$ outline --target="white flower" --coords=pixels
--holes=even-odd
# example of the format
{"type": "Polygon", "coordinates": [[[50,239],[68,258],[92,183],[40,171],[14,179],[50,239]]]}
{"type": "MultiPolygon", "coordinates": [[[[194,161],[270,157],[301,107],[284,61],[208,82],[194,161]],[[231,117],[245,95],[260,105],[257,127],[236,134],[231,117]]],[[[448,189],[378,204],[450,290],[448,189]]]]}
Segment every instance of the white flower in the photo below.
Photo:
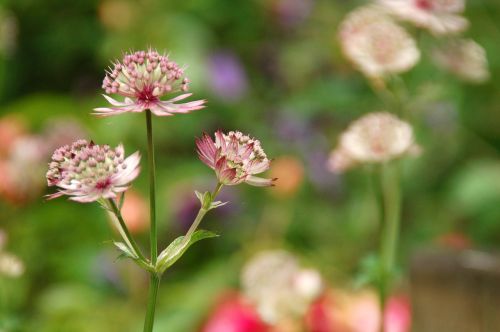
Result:
{"type": "Polygon", "coordinates": [[[410,22],[418,26],[429,30],[436,35],[440,35],[456,33],[464,31],[468,26],[468,21],[460,15],[464,12],[465,0],[378,0],[378,2],[386,8],[393,14],[399,18],[410,22]]]}
{"type": "Polygon", "coordinates": [[[341,136],[338,146],[333,151],[329,161],[329,169],[335,172],[341,172],[358,163],[381,163],[408,154],[418,154],[420,149],[414,141],[413,129],[409,124],[399,119],[390,113],[384,112],[377,112],[368,114],[353,122],[341,136]]]}
{"type": "Polygon", "coordinates": [[[285,251],[277,250],[263,252],[257,255],[246,264],[242,271],[241,280],[244,294],[256,307],[259,314],[263,320],[269,323],[276,323],[282,320],[292,317],[299,317],[305,314],[308,306],[320,293],[322,289],[322,282],[319,273],[313,270],[306,270],[301,268],[295,257],[285,251]]]}
{"type": "Polygon", "coordinates": [[[488,68],[488,62],[485,50],[478,44],[474,41],[469,39],[455,39],[449,41],[442,46],[434,50],[433,55],[433,60],[437,65],[445,70],[454,74],[461,79],[473,83],[481,83],[489,79],[490,75],[488,68]]]}
{"type": "Polygon", "coordinates": [[[379,7],[371,6],[362,7],[350,13],[342,23],[340,27],[340,39],[345,56],[362,72],[369,77],[382,77],[391,74],[396,74],[408,71],[416,65],[420,58],[420,53],[413,38],[400,26],[390,19],[379,7]]]}

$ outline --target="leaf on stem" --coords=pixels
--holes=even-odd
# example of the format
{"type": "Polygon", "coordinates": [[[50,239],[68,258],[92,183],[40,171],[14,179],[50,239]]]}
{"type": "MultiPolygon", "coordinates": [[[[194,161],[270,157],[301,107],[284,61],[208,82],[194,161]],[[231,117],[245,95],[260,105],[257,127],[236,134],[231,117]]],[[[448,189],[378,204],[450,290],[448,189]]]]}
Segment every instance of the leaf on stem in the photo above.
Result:
{"type": "Polygon", "coordinates": [[[114,244],[118,249],[121,253],[119,257],[120,258],[130,258],[134,260],[138,260],[139,258],[137,254],[136,254],[134,250],[124,243],[122,242],[113,242],[114,244]]]}
{"type": "Polygon", "coordinates": [[[207,211],[226,205],[228,202],[215,201],[214,203],[213,199],[216,197],[212,197],[211,193],[207,191],[208,192],[201,193],[197,191],[195,191],[195,193],[201,204],[202,208],[206,210],[207,211]]]}
{"type": "Polygon", "coordinates": [[[162,273],[168,268],[174,264],[186,251],[191,245],[203,239],[217,237],[218,235],[212,232],[204,230],[199,230],[194,232],[189,239],[185,239],[185,236],[181,236],[172,241],[166,249],[162,251],[158,258],[156,270],[162,273]]]}

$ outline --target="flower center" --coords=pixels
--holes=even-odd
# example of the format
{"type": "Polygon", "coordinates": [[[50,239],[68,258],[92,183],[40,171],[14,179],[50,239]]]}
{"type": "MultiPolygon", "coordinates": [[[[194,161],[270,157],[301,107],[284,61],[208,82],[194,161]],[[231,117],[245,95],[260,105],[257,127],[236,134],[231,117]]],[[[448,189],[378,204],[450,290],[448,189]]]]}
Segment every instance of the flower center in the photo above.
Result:
{"type": "Polygon", "coordinates": [[[158,101],[158,97],[153,94],[153,89],[152,87],[148,85],[138,92],[137,97],[139,101],[146,104],[153,103],[158,101]]]}
{"type": "Polygon", "coordinates": [[[111,182],[110,178],[106,178],[106,179],[99,181],[96,183],[95,188],[99,190],[103,190],[108,188],[111,184],[111,182]]]}
{"type": "Polygon", "coordinates": [[[432,0],[416,0],[415,3],[415,4],[417,7],[417,8],[428,11],[432,10],[433,7],[432,0]]]}

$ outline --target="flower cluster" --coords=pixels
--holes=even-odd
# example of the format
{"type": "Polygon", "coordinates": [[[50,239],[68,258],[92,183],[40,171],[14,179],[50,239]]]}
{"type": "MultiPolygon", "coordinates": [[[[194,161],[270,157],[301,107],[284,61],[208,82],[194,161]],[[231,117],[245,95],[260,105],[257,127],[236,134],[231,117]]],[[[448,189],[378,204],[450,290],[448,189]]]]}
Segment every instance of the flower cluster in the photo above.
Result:
{"type": "Polygon", "coordinates": [[[139,173],[140,154],[137,152],[125,159],[123,145],[113,149],[106,145],[101,146],[84,140],[75,141],[71,146],[65,145],[54,152],[46,177],[49,186],[57,186],[60,190],[48,198],[53,198],[65,195],[71,196],[69,199],[80,202],[90,202],[105,198],[115,198],[117,193],[124,192],[139,173]]]}
{"type": "Polygon", "coordinates": [[[282,320],[296,316],[300,317],[305,313],[309,304],[320,295],[323,287],[321,277],[317,271],[308,269],[303,269],[294,256],[285,251],[279,250],[262,252],[250,260],[244,267],[242,271],[241,280],[244,294],[256,307],[258,312],[263,320],[269,323],[276,323],[282,320]]]}
{"type": "Polygon", "coordinates": [[[349,14],[340,26],[340,39],[343,51],[346,57],[363,73],[369,77],[382,77],[391,74],[401,73],[409,70],[414,67],[420,58],[420,53],[413,38],[401,27],[389,18],[380,8],[373,6],[367,6],[358,9],[349,14]]]}
{"type": "Polygon", "coordinates": [[[416,154],[420,149],[414,140],[413,130],[411,126],[390,113],[384,112],[376,112],[368,114],[353,122],[341,136],[340,141],[338,145],[331,154],[328,164],[330,170],[334,172],[341,172],[350,168],[359,163],[381,163],[408,154],[416,154]]]}
{"type": "Polygon", "coordinates": [[[478,44],[474,41],[469,39],[455,39],[449,41],[442,46],[435,49],[433,53],[433,60],[438,66],[455,75],[462,80],[472,83],[481,83],[487,80],[490,76],[488,69],[488,62],[485,50],[478,44]]]}
{"type": "Polygon", "coordinates": [[[185,78],[183,70],[166,56],[150,49],[149,51],[140,51],[125,55],[122,62],[116,62],[113,68],[108,71],[104,79],[102,87],[108,95],[103,96],[114,106],[110,108],[95,108],[96,115],[107,116],[130,112],[141,112],[148,110],[158,116],[169,116],[179,113],[186,113],[204,108],[204,99],[180,104],[175,103],[189,97],[192,93],[187,93],[189,80],[185,78]],[[122,103],[108,96],[110,94],[116,94],[126,97],[122,103]],[[160,100],[164,95],[183,93],[164,101],[160,100]]]}
{"type": "Polygon", "coordinates": [[[265,171],[270,168],[270,162],[260,145],[259,141],[237,131],[231,131],[227,135],[218,130],[215,134],[215,142],[206,134],[196,140],[197,150],[199,157],[206,165],[215,170],[219,183],[226,185],[236,185],[245,182],[254,186],[271,186],[276,179],[267,179],[254,176],[265,171]]]}
{"type": "Polygon", "coordinates": [[[462,32],[468,27],[468,22],[465,18],[461,16],[465,7],[465,0],[379,0],[378,2],[398,18],[408,21],[420,27],[427,29],[436,35],[441,35],[462,32]]]}

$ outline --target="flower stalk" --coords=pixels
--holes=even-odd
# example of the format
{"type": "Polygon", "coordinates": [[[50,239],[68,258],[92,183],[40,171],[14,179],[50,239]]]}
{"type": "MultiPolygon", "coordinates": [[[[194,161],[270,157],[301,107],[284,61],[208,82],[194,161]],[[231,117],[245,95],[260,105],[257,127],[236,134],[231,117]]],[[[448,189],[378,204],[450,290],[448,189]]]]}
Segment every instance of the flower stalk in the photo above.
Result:
{"type": "Polygon", "coordinates": [[[379,295],[381,318],[381,324],[380,331],[383,332],[385,329],[384,314],[388,296],[394,276],[400,224],[401,202],[399,176],[399,171],[396,164],[384,163],[380,169],[380,181],[382,197],[382,208],[383,219],[380,249],[380,268],[379,295]]]}
{"type": "Polygon", "coordinates": [[[132,248],[137,255],[140,261],[139,265],[143,266],[148,266],[148,270],[152,269],[144,255],[143,255],[141,250],[130,233],[119,208],[116,203],[112,198],[108,200],[111,210],[116,217],[118,221],[121,228],[120,233],[124,236],[126,241],[132,248]]]}
{"type": "Polygon", "coordinates": [[[157,256],[157,236],[156,213],[156,182],[155,159],[153,139],[152,115],[150,110],[146,110],[145,114],[146,114],[147,139],[148,159],[148,164],[150,195],[149,199],[150,201],[150,239],[151,261],[153,265],[156,264],[157,256]]]}

